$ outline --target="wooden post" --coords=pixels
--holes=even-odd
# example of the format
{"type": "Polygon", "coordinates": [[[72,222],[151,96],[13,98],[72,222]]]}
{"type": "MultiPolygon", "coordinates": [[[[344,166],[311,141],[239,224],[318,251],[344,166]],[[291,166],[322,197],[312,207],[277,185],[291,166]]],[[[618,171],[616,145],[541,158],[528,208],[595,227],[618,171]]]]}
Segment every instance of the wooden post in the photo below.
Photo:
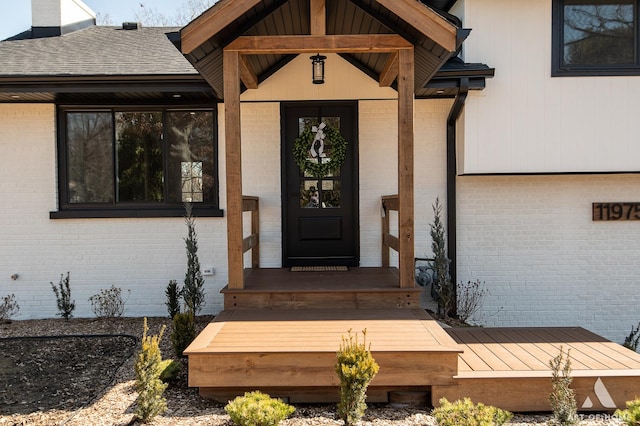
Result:
{"type": "Polygon", "coordinates": [[[400,288],[410,288],[415,287],[414,258],[414,153],[414,48],[399,50],[398,99],[398,161],[399,229],[399,264],[400,288]]]}
{"type": "Polygon", "coordinates": [[[390,209],[388,209],[383,198],[382,203],[383,210],[382,223],[382,257],[381,262],[383,268],[390,268],[390,255],[389,251],[390,249],[386,241],[386,236],[390,231],[390,209]]]}
{"type": "Polygon", "coordinates": [[[225,122],[226,174],[227,216],[228,264],[228,288],[233,289],[244,289],[243,239],[243,215],[242,192],[241,147],[240,91],[239,69],[240,63],[240,54],[236,51],[224,51],[223,62],[224,88],[225,122]]]}
{"type": "Polygon", "coordinates": [[[311,35],[326,35],[326,9],[325,0],[310,0],[310,27],[311,35]]]}
{"type": "Polygon", "coordinates": [[[258,239],[257,245],[253,247],[252,252],[252,268],[257,270],[260,266],[260,247],[259,242],[260,228],[259,201],[256,200],[255,210],[251,214],[251,229],[252,235],[256,235],[258,239]]]}

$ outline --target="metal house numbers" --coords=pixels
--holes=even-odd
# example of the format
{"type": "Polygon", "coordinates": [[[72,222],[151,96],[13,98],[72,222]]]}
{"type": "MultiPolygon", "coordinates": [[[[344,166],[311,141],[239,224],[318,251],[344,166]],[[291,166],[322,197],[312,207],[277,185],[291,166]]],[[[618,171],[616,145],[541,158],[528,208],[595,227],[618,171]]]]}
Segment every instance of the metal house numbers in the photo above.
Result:
{"type": "Polygon", "coordinates": [[[613,203],[593,203],[592,208],[592,221],[617,221],[640,220],[640,202],[615,202],[613,203]]]}

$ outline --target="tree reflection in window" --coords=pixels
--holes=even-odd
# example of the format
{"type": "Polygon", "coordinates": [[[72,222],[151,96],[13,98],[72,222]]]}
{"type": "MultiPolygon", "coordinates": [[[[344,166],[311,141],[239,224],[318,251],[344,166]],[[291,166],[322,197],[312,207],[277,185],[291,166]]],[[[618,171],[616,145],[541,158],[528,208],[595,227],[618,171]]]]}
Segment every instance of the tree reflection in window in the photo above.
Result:
{"type": "Polygon", "coordinates": [[[565,65],[622,65],[635,63],[636,21],[635,0],[565,0],[563,11],[564,18],[563,37],[563,60],[565,65]]]}
{"type": "Polygon", "coordinates": [[[112,203],[114,198],[113,173],[113,153],[112,144],[113,130],[110,112],[95,112],[91,113],[67,113],[67,178],[68,202],[73,203],[112,203]]]}
{"type": "Polygon", "coordinates": [[[162,137],[163,128],[161,112],[120,112],[115,114],[116,126],[117,155],[118,201],[153,202],[163,201],[163,170],[162,137]]]}

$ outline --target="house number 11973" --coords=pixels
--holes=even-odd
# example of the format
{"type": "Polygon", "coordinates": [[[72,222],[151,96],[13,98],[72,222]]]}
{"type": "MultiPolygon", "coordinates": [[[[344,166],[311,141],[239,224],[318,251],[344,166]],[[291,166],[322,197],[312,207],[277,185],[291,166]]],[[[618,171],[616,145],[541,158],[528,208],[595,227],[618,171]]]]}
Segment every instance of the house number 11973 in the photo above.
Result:
{"type": "Polygon", "coordinates": [[[617,203],[593,203],[593,207],[592,211],[593,217],[592,216],[593,221],[610,221],[633,220],[640,220],[640,203],[632,202],[621,202],[617,203]]]}

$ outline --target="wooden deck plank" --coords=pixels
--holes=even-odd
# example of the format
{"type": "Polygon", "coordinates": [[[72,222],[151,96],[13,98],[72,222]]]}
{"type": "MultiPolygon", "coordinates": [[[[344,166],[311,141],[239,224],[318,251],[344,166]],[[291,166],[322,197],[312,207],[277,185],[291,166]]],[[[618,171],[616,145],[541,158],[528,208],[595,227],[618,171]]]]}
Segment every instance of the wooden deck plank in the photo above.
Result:
{"type": "MultiPolygon", "coordinates": [[[[491,331],[481,328],[476,334],[479,342],[489,349],[492,353],[502,361],[509,365],[510,368],[514,370],[530,370],[531,368],[519,358],[520,352],[514,350],[513,352],[505,347],[505,344],[499,339],[499,335],[492,330],[491,331]]],[[[513,347],[512,347],[512,349],[518,349],[513,347]]]]}
{"type": "Polygon", "coordinates": [[[560,329],[549,328],[536,328],[531,331],[542,339],[546,339],[550,342],[547,344],[557,349],[556,352],[553,356],[557,356],[561,348],[566,352],[569,348],[573,349],[570,354],[571,362],[573,370],[580,369],[587,369],[591,370],[596,369],[607,369],[606,364],[599,361],[588,354],[581,351],[581,349],[585,349],[579,344],[566,341],[569,340],[560,329]]]}
{"type": "Polygon", "coordinates": [[[596,351],[608,359],[612,360],[620,364],[620,368],[627,368],[636,369],[640,368],[640,354],[631,350],[623,350],[620,345],[605,339],[583,328],[577,328],[573,334],[575,338],[580,339],[580,342],[588,345],[591,351],[596,351]]]}
{"type": "Polygon", "coordinates": [[[509,370],[509,365],[495,355],[492,350],[478,340],[477,333],[475,333],[470,329],[457,329],[456,333],[460,340],[465,342],[468,348],[474,352],[491,370],[509,370]]]}
{"type": "Polygon", "coordinates": [[[497,336],[497,338],[501,341],[503,346],[509,350],[523,362],[529,370],[543,370],[548,368],[548,363],[533,354],[530,350],[530,344],[524,344],[513,339],[516,337],[509,328],[497,328],[490,331],[497,336]]]}
{"type": "MultiPolygon", "coordinates": [[[[545,340],[544,337],[534,332],[534,329],[530,328],[518,328],[513,331],[521,338],[528,342],[530,346],[527,347],[534,353],[538,356],[540,360],[544,362],[548,365],[549,361],[559,354],[561,344],[553,343],[545,340]]],[[[588,368],[584,365],[576,360],[572,360],[573,368],[588,368]]]]}

